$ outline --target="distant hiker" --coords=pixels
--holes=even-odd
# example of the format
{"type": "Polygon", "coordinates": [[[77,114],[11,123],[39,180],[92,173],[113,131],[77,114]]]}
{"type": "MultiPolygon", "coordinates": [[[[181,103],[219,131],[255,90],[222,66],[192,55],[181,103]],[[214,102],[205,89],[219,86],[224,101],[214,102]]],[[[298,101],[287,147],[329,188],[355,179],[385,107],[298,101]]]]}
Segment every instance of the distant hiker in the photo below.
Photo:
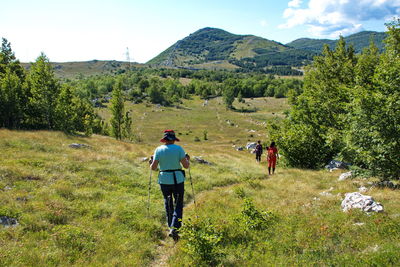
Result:
{"type": "Polygon", "coordinates": [[[273,175],[275,171],[277,158],[279,158],[278,151],[278,150],[275,146],[275,142],[272,142],[268,148],[267,146],[267,152],[268,168],[268,172],[270,176],[271,174],[271,166],[272,168],[272,173],[273,175]]]}
{"type": "Polygon", "coordinates": [[[155,149],[154,155],[150,163],[150,166],[153,171],[159,168],[158,182],[160,186],[164,199],[164,201],[167,218],[168,227],[170,228],[169,235],[176,240],[179,238],[178,233],[181,224],[183,213],[184,185],[185,173],[181,166],[188,168],[190,164],[190,157],[185,152],[181,146],[175,145],[175,141],[179,141],[173,130],[165,130],[163,138],[159,141],[166,144],[160,146],[155,149]]]}
{"type": "Polygon", "coordinates": [[[261,144],[261,143],[260,139],[257,143],[257,144],[255,148],[256,160],[259,164],[261,160],[261,156],[263,152],[263,148],[261,144]]]}

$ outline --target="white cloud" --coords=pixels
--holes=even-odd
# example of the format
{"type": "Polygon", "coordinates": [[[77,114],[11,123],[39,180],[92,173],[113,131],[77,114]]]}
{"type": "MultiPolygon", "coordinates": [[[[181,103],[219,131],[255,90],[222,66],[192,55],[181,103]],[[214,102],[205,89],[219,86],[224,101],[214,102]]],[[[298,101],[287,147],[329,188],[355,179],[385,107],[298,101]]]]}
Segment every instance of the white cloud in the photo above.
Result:
{"type": "Polygon", "coordinates": [[[302,0],[293,0],[288,3],[288,7],[291,7],[296,8],[300,7],[300,6],[302,2],[302,0]]]}
{"type": "Polygon", "coordinates": [[[340,34],[345,35],[357,32],[362,30],[362,23],[371,20],[386,20],[392,18],[400,13],[400,0],[309,0],[307,8],[300,8],[301,0],[293,0],[288,3],[288,8],[284,11],[283,16],[286,20],[286,23],[279,26],[281,28],[291,28],[300,25],[304,25],[308,26],[308,30],[314,35],[320,37],[331,37],[335,38],[340,34]]]}

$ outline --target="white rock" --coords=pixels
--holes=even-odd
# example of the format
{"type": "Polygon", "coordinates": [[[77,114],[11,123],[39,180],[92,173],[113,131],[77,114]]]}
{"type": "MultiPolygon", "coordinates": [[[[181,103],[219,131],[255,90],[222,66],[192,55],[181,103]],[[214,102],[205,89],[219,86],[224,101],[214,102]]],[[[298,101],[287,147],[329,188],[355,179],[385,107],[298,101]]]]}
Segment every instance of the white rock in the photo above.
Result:
{"type": "Polygon", "coordinates": [[[362,193],[364,193],[368,191],[368,188],[364,186],[362,186],[359,188],[359,192],[362,193]]]}
{"type": "Polygon", "coordinates": [[[211,163],[203,159],[202,156],[195,156],[193,157],[194,161],[196,161],[197,163],[211,165],[211,163]]]}
{"type": "Polygon", "coordinates": [[[354,223],[353,226],[362,226],[366,223],[354,223]]]}
{"type": "Polygon", "coordinates": [[[343,173],[340,175],[338,181],[343,181],[348,179],[351,178],[352,174],[352,173],[350,170],[349,172],[343,173]]]}
{"type": "Polygon", "coordinates": [[[6,216],[0,216],[0,225],[3,225],[5,227],[14,227],[19,225],[18,221],[14,218],[13,218],[6,216]]]}
{"type": "Polygon", "coordinates": [[[85,144],[73,143],[69,145],[70,148],[74,148],[78,149],[83,148],[90,148],[90,146],[85,144]]]}
{"type": "Polygon", "coordinates": [[[370,196],[365,196],[358,192],[354,192],[352,193],[346,193],[341,205],[342,210],[345,212],[349,211],[351,209],[360,209],[364,211],[365,212],[382,212],[383,210],[383,206],[379,203],[374,201],[374,199],[370,196]]]}
{"type": "Polygon", "coordinates": [[[247,143],[246,148],[248,150],[252,150],[256,148],[257,144],[256,142],[250,142],[252,143],[247,143]]]}
{"type": "Polygon", "coordinates": [[[329,164],[325,166],[325,168],[330,169],[345,169],[347,168],[349,164],[336,160],[332,160],[328,163],[329,164]]]}

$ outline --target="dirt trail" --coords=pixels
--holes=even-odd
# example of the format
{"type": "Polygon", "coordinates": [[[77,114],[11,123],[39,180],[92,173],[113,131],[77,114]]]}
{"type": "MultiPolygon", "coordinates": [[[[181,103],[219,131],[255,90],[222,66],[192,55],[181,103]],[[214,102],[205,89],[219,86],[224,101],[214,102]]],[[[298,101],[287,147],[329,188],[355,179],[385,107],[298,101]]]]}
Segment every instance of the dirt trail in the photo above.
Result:
{"type": "MultiPolygon", "coordinates": [[[[157,248],[157,255],[155,259],[148,265],[154,267],[164,266],[168,266],[168,259],[173,256],[178,248],[179,241],[178,243],[174,242],[171,237],[167,236],[165,239],[161,240],[157,248]]],[[[214,187],[209,190],[207,190],[197,193],[195,191],[196,199],[196,208],[194,205],[194,201],[192,198],[184,207],[184,215],[186,210],[198,209],[204,199],[204,195],[209,193],[212,191],[223,190],[234,187],[239,184],[243,183],[243,181],[239,182],[222,186],[218,186],[214,187]]],[[[260,180],[263,180],[270,177],[266,177],[260,180]]],[[[199,216],[198,211],[195,211],[199,216]]]]}
{"type": "Polygon", "coordinates": [[[160,243],[157,248],[157,254],[158,254],[156,258],[149,266],[153,267],[168,266],[168,261],[169,257],[173,255],[175,252],[177,248],[176,247],[176,243],[169,236],[165,239],[160,241],[160,243]]]}
{"type": "MultiPolygon", "coordinates": [[[[155,267],[159,267],[168,266],[168,259],[175,253],[178,248],[178,244],[172,238],[167,236],[165,239],[161,240],[157,248],[157,255],[155,259],[148,266],[155,267]]],[[[201,200],[204,194],[206,194],[212,191],[230,188],[241,183],[240,181],[239,183],[229,184],[229,185],[213,187],[212,189],[200,192],[201,193],[196,194],[196,202],[197,208],[201,204],[201,200]]],[[[188,204],[184,206],[184,214],[186,209],[194,209],[194,203],[193,198],[188,204]]]]}

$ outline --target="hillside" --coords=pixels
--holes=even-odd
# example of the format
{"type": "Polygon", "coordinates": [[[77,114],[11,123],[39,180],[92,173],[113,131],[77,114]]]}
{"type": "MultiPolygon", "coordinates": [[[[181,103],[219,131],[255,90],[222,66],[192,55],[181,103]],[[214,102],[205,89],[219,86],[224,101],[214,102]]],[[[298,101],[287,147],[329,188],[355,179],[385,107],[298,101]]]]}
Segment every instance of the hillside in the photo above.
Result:
{"type": "Polygon", "coordinates": [[[269,67],[274,66],[300,66],[312,59],[315,54],[311,52],[290,48],[277,42],[251,35],[236,35],[220,29],[210,28],[205,28],[199,30],[185,38],[177,42],[159,55],[152,59],[146,64],[161,66],[207,69],[235,69],[240,68],[246,70],[265,70],[269,67]]]}
{"type": "MultiPolygon", "coordinates": [[[[59,78],[75,78],[85,76],[99,75],[108,74],[120,73],[125,70],[129,68],[139,68],[143,66],[142,64],[125,62],[121,61],[113,61],[91,60],[93,61],[69,62],[52,62],[51,64],[53,67],[55,75],[59,78]]],[[[26,69],[30,69],[30,63],[21,63],[26,69]]]]}
{"type": "MultiPolygon", "coordinates": [[[[267,177],[265,155],[260,165],[255,162],[254,155],[234,148],[256,140],[268,141],[264,124],[283,117],[287,99],[262,98],[246,99],[246,104],[234,102],[236,107],[244,106],[258,109],[253,113],[238,113],[225,108],[220,98],[210,99],[205,106],[203,100],[196,97],[184,101],[180,108],[128,103],[135,121],[135,131],[141,138],[140,143],[127,143],[97,135],[86,137],[51,131],[13,131],[0,129],[0,145],[3,155],[0,159],[0,217],[14,218],[19,223],[9,227],[0,226],[0,266],[212,266],[271,266],[294,265],[300,266],[327,265],[339,266],[350,265],[397,266],[400,262],[399,248],[400,228],[400,198],[396,190],[375,188],[362,178],[339,182],[337,178],[341,171],[330,172],[287,169],[279,161],[276,175],[267,177]],[[150,189],[150,211],[148,215],[149,168],[143,157],[148,157],[159,143],[160,136],[164,128],[175,128],[183,147],[192,157],[201,156],[212,164],[206,165],[192,161],[191,172],[197,205],[193,204],[193,194],[188,180],[185,193],[184,224],[188,231],[176,245],[167,236],[162,200],[154,172],[150,189]],[[345,193],[357,191],[360,186],[365,186],[371,196],[384,205],[386,212],[368,215],[356,210],[344,214],[339,206],[345,193]],[[78,149],[70,147],[73,142],[87,145],[78,149]],[[207,130],[207,141],[203,136],[207,130]]],[[[107,109],[100,109],[104,117],[109,117],[107,109]]]]}
{"type": "MultiPolygon", "coordinates": [[[[302,75],[298,68],[311,62],[314,56],[321,52],[324,44],[328,44],[333,49],[338,40],[301,38],[284,45],[274,41],[252,35],[236,35],[220,29],[212,28],[203,28],[180,40],[145,64],[131,63],[120,61],[108,61],[96,60],[80,62],[52,62],[57,78],[74,78],[86,76],[120,73],[129,68],[140,68],[148,66],[157,67],[188,68],[186,69],[231,70],[248,72],[255,71],[281,75],[302,75]]],[[[358,54],[363,48],[369,46],[370,40],[373,39],[378,48],[382,51],[384,47],[383,40],[387,33],[365,31],[345,37],[346,43],[353,45],[358,54]]],[[[29,69],[30,63],[22,63],[25,68],[29,69]]]]}
{"type": "MultiPolygon", "coordinates": [[[[285,45],[274,41],[251,35],[236,35],[220,29],[212,28],[205,28],[199,30],[180,40],[151,60],[147,64],[155,66],[163,66],[196,69],[236,69],[242,71],[262,71],[267,72],[272,69],[277,73],[282,74],[286,71],[295,74],[294,68],[310,63],[315,55],[321,53],[324,44],[328,44],[333,49],[338,40],[301,38],[289,43],[285,45]]],[[[387,34],[380,32],[365,31],[345,37],[346,43],[354,45],[356,53],[360,53],[364,47],[369,47],[371,38],[382,52],[384,45],[382,41],[387,34]]]]}
{"type": "MultiPolygon", "coordinates": [[[[376,45],[380,51],[383,51],[384,47],[383,41],[386,37],[386,33],[382,32],[365,31],[350,35],[344,38],[347,44],[352,44],[356,52],[357,53],[361,53],[362,49],[369,46],[371,40],[373,40],[376,45]]],[[[324,45],[325,44],[329,45],[332,50],[335,47],[337,40],[321,39],[301,38],[286,44],[287,46],[292,47],[298,49],[310,51],[317,53],[321,52],[324,45]]]]}

